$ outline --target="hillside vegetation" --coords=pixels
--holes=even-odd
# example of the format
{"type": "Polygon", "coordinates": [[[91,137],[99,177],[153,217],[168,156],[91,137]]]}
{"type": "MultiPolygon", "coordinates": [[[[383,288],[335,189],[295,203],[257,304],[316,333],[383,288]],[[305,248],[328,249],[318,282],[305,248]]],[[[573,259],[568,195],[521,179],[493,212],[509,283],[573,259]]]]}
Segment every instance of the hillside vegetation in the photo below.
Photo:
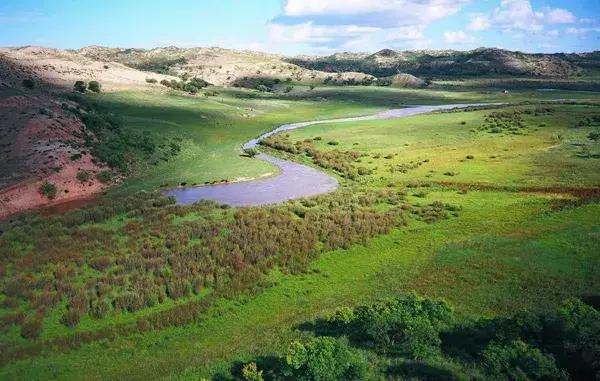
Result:
{"type": "Polygon", "coordinates": [[[339,53],[324,57],[301,57],[288,59],[289,61],[303,67],[331,72],[346,71],[357,71],[370,74],[379,77],[391,76],[402,72],[420,76],[446,77],[467,76],[517,76],[532,77],[565,78],[592,75],[596,75],[600,67],[600,52],[576,54],[530,54],[490,48],[481,48],[470,51],[395,51],[387,48],[373,54],[339,53]]]}
{"type": "Polygon", "coordinates": [[[211,48],[120,49],[93,47],[72,51],[27,47],[0,49],[0,110],[1,208],[9,216],[0,220],[0,379],[191,380],[413,380],[590,380],[598,374],[600,267],[600,95],[593,79],[597,55],[532,55],[488,49],[465,52],[398,52],[291,59],[276,55],[211,48]],[[180,206],[160,192],[169,189],[258,179],[277,174],[277,167],[258,159],[260,152],[312,166],[334,177],[341,185],[332,193],[270,205],[237,208],[206,201],[180,206]],[[366,115],[407,105],[494,103],[397,119],[322,123],[269,136],[251,153],[241,151],[243,143],[286,123],[366,115]],[[22,199],[37,207],[91,196],[93,200],[25,214],[22,199]]]}

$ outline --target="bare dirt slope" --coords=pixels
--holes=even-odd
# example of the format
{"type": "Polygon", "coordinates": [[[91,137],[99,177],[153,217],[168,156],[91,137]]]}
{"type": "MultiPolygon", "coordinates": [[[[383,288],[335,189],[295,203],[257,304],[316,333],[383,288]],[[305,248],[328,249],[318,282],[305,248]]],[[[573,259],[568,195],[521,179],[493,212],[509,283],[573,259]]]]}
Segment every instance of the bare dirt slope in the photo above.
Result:
{"type": "Polygon", "coordinates": [[[72,89],[75,81],[79,80],[88,81],[95,80],[100,82],[104,91],[127,90],[143,90],[160,89],[160,85],[147,83],[145,78],[153,78],[159,81],[163,79],[174,79],[174,77],[155,73],[141,71],[124,65],[120,63],[101,60],[95,60],[75,51],[63,50],[29,46],[20,48],[0,48],[0,61],[4,62],[1,68],[0,79],[13,86],[18,86],[22,77],[30,77],[39,82],[44,82],[59,88],[72,89]]]}
{"type": "MultiPolygon", "coordinates": [[[[118,62],[131,67],[143,70],[163,71],[178,75],[187,74],[199,77],[215,85],[224,86],[231,85],[249,78],[264,78],[277,79],[284,81],[288,79],[302,83],[320,83],[333,74],[323,71],[306,69],[288,62],[284,56],[253,51],[245,51],[217,48],[190,48],[186,49],[174,47],[157,48],[148,50],[142,49],[132,49],[110,48],[93,46],[80,49],[75,54],[94,60],[118,62]]],[[[342,80],[352,80],[361,81],[366,78],[374,78],[371,75],[357,72],[340,72],[338,78],[342,80]]]]}

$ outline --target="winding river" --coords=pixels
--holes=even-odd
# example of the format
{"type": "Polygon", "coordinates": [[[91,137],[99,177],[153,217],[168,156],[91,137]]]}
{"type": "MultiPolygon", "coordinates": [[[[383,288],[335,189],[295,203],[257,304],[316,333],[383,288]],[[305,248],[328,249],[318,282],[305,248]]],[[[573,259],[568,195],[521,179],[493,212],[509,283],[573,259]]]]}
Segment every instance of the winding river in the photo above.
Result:
{"type": "MultiPolygon", "coordinates": [[[[314,168],[291,161],[280,159],[263,153],[254,156],[258,159],[272,163],[280,168],[280,172],[276,176],[247,181],[181,188],[176,188],[163,193],[168,196],[174,196],[178,204],[190,204],[200,200],[211,200],[232,206],[250,206],[270,204],[330,192],[338,187],[338,181],[333,177],[314,168]]],[[[399,109],[393,109],[366,116],[344,118],[285,124],[275,129],[245,143],[242,148],[254,148],[262,139],[280,132],[319,124],[378,120],[399,118],[436,111],[484,105],[482,104],[452,104],[454,105],[415,106],[399,109]]]]}

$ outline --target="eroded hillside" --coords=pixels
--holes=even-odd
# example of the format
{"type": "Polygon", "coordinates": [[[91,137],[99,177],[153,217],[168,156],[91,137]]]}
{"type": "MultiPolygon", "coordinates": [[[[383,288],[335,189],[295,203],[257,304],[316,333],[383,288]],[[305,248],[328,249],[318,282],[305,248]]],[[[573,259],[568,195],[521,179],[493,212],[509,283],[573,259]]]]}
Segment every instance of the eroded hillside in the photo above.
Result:
{"type": "Polygon", "coordinates": [[[321,70],[333,72],[342,71],[358,71],[371,74],[375,76],[389,76],[402,72],[420,76],[438,76],[442,77],[463,76],[495,76],[502,75],[532,77],[565,78],[597,72],[600,67],[600,58],[597,52],[578,54],[530,54],[499,49],[481,48],[470,51],[454,51],[450,50],[440,51],[395,51],[387,48],[373,54],[349,53],[338,53],[323,57],[299,57],[288,61],[308,69],[321,70]]]}

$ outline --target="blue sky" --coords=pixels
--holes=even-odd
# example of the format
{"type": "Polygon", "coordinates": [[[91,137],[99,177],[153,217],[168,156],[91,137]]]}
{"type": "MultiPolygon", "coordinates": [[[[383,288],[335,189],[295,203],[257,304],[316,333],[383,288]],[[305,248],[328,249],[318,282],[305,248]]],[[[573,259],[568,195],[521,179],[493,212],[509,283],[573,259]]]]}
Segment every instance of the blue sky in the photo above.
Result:
{"type": "Polygon", "coordinates": [[[286,54],[327,54],[337,51],[375,51],[383,48],[404,49],[451,49],[466,50],[482,46],[503,48],[528,52],[575,52],[600,50],[600,0],[173,0],[169,1],[149,0],[1,0],[0,5],[0,46],[38,45],[61,48],[77,48],[89,45],[148,48],[172,45],[183,47],[212,46],[241,49],[253,49],[286,54]]]}

